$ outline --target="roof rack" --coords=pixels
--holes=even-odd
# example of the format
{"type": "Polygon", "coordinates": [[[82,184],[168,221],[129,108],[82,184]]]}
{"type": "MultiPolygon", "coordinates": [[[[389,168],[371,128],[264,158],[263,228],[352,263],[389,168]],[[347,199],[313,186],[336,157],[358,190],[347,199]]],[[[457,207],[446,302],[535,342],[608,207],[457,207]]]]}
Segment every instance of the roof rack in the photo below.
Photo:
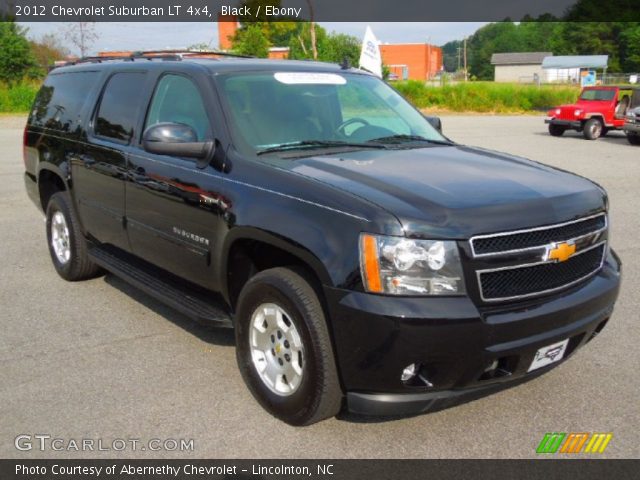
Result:
{"type": "Polygon", "coordinates": [[[157,50],[135,51],[128,55],[120,55],[88,56],[66,62],[63,66],[75,65],[82,63],[101,63],[105,61],[112,61],[116,60],[125,61],[131,61],[143,59],[148,60],[180,61],[186,57],[211,56],[219,56],[241,58],[255,58],[250,56],[221,51],[211,50],[200,50],[179,49],[175,50],[157,50]]]}

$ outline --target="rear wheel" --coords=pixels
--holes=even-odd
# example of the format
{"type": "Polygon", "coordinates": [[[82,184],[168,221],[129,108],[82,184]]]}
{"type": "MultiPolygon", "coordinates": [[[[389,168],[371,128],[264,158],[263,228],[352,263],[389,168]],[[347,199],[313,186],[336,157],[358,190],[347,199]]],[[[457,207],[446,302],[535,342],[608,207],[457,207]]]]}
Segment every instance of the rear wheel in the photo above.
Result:
{"type": "Polygon", "coordinates": [[[554,124],[549,124],[548,129],[550,135],[558,137],[564,135],[562,134],[566,131],[566,127],[560,125],[554,124]]]}
{"type": "Polygon", "coordinates": [[[101,273],[101,269],[88,258],[87,249],[87,243],[82,233],[78,222],[73,211],[68,193],[64,191],[52,195],[47,206],[46,215],[47,240],[52,261],[57,272],[64,279],[70,281],[82,280],[94,277],[101,273]]]}
{"type": "Polygon", "coordinates": [[[627,133],[627,138],[628,142],[632,145],[640,145],[640,135],[636,134],[627,133]]]}
{"type": "Polygon", "coordinates": [[[597,118],[591,118],[584,124],[583,131],[583,135],[585,139],[591,140],[595,140],[601,136],[603,131],[604,126],[601,120],[597,118]]]}
{"type": "Polygon", "coordinates": [[[257,274],[248,281],[239,296],[236,317],[236,348],[238,364],[246,384],[259,403],[274,416],[292,425],[308,425],[336,415],[340,410],[342,402],[342,393],[338,378],[332,346],[324,314],[318,296],[303,272],[285,268],[274,268],[257,274]]]}

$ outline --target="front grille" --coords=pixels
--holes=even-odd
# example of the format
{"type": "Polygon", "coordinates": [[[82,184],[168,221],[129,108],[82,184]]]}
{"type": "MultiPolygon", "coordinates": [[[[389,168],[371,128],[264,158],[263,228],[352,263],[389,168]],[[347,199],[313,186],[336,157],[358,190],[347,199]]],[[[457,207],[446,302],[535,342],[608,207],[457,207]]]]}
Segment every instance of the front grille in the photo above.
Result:
{"type": "Polygon", "coordinates": [[[555,226],[542,227],[503,234],[485,235],[474,237],[471,241],[472,249],[475,256],[504,253],[510,251],[544,246],[554,242],[565,241],[583,236],[606,228],[606,217],[604,213],[596,216],[555,226]]]}
{"type": "Polygon", "coordinates": [[[483,300],[488,301],[505,300],[526,297],[551,292],[578,282],[597,272],[602,264],[605,251],[605,242],[580,252],[564,262],[558,263],[542,263],[513,267],[497,270],[478,271],[481,292],[483,300]]]}

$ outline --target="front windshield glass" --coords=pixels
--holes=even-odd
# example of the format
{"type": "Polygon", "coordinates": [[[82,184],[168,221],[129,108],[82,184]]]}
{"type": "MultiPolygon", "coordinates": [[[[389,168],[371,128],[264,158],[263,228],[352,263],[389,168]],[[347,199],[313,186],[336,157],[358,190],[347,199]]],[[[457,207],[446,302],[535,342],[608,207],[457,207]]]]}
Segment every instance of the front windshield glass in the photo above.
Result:
{"type": "Polygon", "coordinates": [[[251,150],[259,152],[285,145],[324,143],[330,145],[343,143],[379,146],[386,143],[399,144],[423,144],[427,141],[446,142],[445,138],[427,122],[423,116],[410,105],[396,92],[382,81],[372,76],[360,74],[312,72],[262,72],[254,73],[220,75],[218,79],[231,117],[234,137],[251,150]]]}
{"type": "Polygon", "coordinates": [[[580,97],[581,100],[598,101],[609,101],[613,99],[615,95],[615,90],[605,89],[589,89],[583,91],[580,97]]]}

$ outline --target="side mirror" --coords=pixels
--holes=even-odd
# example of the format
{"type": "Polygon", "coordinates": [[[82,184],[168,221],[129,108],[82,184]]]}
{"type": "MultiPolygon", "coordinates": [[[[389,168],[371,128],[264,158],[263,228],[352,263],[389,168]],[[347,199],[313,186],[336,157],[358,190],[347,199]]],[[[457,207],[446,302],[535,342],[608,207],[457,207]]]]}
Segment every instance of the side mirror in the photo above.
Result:
{"type": "Polygon", "coordinates": [[[424,117],[437,131],[441,133],[442,131],[442,123],[440,118],[439,117],[431,116],[424,115],[424,117]]]}
{"type": "Polygon", "coordinates": [[[147,128],[143,135],[143,148],[150,153],[173,156],[203,159],[210,158],[215,148],[213,141],[197,142],[197,135],[194,129],[188,125],[176,123],[158,123],[147,128]]]}

